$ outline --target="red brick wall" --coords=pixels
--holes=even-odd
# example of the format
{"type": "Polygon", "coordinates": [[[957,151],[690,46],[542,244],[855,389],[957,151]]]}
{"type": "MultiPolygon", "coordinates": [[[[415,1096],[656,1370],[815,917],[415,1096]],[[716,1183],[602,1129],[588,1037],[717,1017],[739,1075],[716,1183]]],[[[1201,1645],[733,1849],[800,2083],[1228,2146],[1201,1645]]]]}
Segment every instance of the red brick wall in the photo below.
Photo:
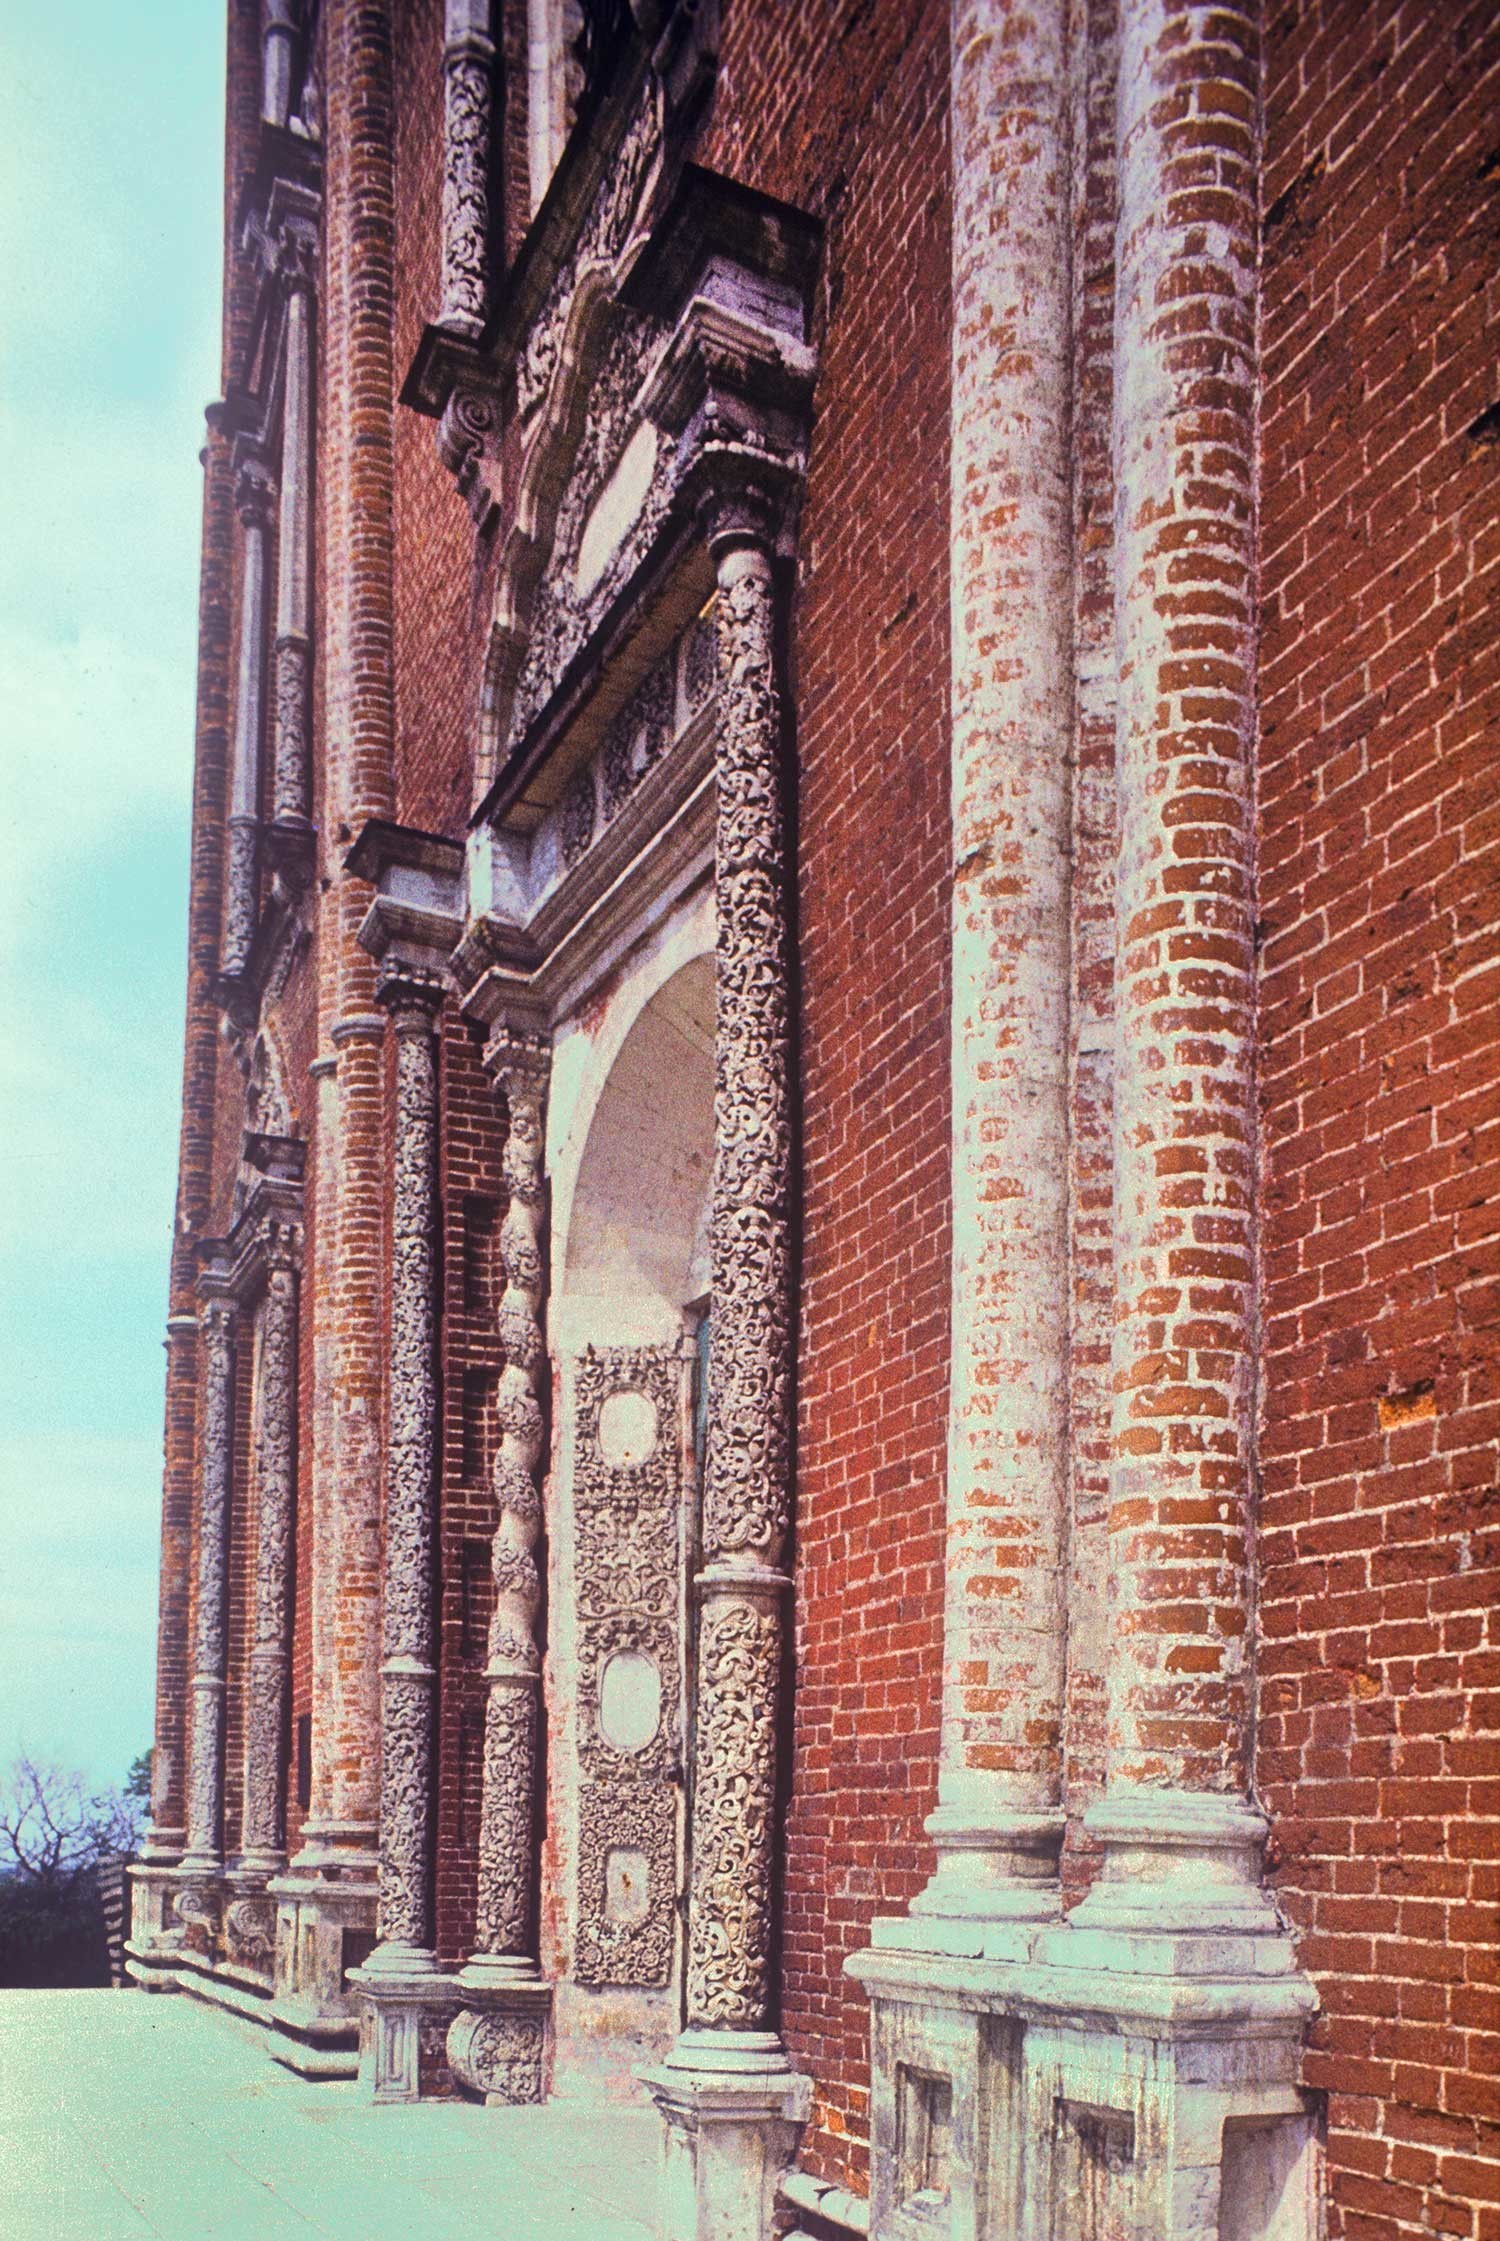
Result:
{"type": "Polygon", "coordinates": [[[1305,2075],[1326,2093],[1334,2241],[1500,2233],[1500,2010],[1494,1979],[1500,1844],[1500,1642],[1493,1613],[1500,1577],[1494,1515],[1500,1412],[1500,954],[1500,815],[1496,777],[1496,348],[1484,291],[1495,287],[1494,138],[1500,54],[1492,8],[1309,1],[1270,12],[1265,95],[1261,910],[1265,1185],[1260,1787],[1276,1822],[1276,1883],[1324,2000],[1305,2075]]]}
{"type": "Polygon", "coordinates": [[[797,719],[804,1190],[793,1785],[787,1834],[783,2019],[788,2048],[816,2081],[805,2163],[863,2185],[868,2103],[868,1999],[840,1973],[845,1955],[865,1945],[872,1915],[900,1911],[932,1865],[920,1823],[934,1803],[940,1675],[949,1246],[947,568],[948,163],[946,10],[938,4],[762,9],[738,0],[725,9],[722,77],[701,160],[823,216],[827,227],[815,433],[790,658],[797,719]]]}
{"type": "MultiPolygon", "coordinates": [[[[394,571],[397,817],[411,827],[462,835],[470,804],[471,735],[479,696],[474,670],[476,549],[472,523],[436,450],[436,423],[403,408],[395,415],[394,571]]],[[[398,390],[426,323],[436,318],[440,300],[441,155],[443,131],[442,0],[415,0],[397,12],[395,71],[396,247],[394,364],[398,390]]]]}

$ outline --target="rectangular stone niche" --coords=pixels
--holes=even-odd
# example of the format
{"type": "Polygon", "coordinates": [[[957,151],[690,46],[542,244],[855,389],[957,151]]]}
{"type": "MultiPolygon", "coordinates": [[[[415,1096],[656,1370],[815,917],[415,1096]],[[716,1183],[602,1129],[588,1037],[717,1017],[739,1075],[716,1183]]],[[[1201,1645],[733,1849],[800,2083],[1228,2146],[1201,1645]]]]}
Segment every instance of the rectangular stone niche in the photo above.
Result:
{"type": "Polygon", "coordinates": [[[953,2089],[950,2077],[901,2064],[898,2074],[897,2204],[907,2218],[934,2219],[945,2228],[951,2195],[953,2139],[953,2089]]]}
{"type": "Polygon", "coordinates": [[[1053,2182],[1049,2241],[1140,2241],[1134,2213],[1134,2123],[1129,2113],[1058,2098],[1054,2105],[1053,2182]]]}

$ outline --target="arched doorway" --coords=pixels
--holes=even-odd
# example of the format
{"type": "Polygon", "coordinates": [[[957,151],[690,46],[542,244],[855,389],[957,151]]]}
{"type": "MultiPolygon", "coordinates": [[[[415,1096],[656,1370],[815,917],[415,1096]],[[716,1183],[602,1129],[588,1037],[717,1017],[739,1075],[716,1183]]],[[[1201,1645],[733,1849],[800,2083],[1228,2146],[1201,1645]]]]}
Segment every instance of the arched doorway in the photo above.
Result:
{"type": "MultiPolygon", "coordinates": [[[[551,1335],[557,1372],[548,1671],[549,1799],[544,1911],[556,1988],[556,2088],[626,2089],[636,2066],[665,2052],[680,2026],[692,1657],[689,1583],[696,1559],[698,1495],[696,1423],[708,1304],[707,1227],[713,1156],[713,959],[701,953],[682,965],[640,1004],[606,1066],[556,1233],[551,1335]]],[[[623,1023],[601,1020],[601,1041],[623,1023]]]]}

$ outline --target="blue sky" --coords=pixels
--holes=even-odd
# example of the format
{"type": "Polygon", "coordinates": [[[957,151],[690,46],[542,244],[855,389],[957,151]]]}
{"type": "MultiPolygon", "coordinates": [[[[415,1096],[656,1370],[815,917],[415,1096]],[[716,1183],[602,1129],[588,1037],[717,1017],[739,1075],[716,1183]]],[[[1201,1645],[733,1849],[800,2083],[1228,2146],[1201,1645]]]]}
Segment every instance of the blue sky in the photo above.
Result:
{"type": "Polygon", "coordinates": [[[209,0],[152,0],[145,8],[0,0],[0,266],[5,345],[0,368],[0,819],[0,1768],[21,1744],[102,1782],[118,1780],[151,1738],[165,1310],[180,1083],[203,405],[217,392],[224,32],[209,0]]]}

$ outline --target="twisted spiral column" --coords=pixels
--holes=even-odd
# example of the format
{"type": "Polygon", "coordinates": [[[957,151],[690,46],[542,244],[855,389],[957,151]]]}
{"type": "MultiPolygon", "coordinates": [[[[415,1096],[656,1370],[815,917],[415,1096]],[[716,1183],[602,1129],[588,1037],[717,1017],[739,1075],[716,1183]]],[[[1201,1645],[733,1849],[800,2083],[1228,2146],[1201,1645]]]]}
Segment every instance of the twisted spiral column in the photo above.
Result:
{"type": "Polygon", "coordinates": [[[201,1307],[199,1327],[204,1364],[202,1458],[199,1497],[197,1599],[191,1702],[187,1810],[187,1847],[180,1867],[183,1879],[217,1875],[223,1867],[224,1723],[227,1663],[227,1583],[234,1426],[234,1311],[228,1299],[210,1296],[201,1307]]]}
{"type": "Polygon", "coordinates": [[[492,1036],[486,1059],[509,1104],[509,1129],[503,1161],[510,1202],[500,1238],[505,1282],[497,1323],[505,1357],[498,1393],[500,1442],[493,1473],[500,1514],[491,1550],[496,1603],[489,1633],[476,1947],[462,1981],[476,1986],[537,1977],[532,1951],[534,1810],[540,1660],[534,1634],[541,1589],[533,1551],[542,1519],[538,1479],[545,1439],[541,1395],[547,1367],[539,1311],[543,1285],[544,1111],[550,1054],[543,1034],[506,1023],[492,1036]]]}

